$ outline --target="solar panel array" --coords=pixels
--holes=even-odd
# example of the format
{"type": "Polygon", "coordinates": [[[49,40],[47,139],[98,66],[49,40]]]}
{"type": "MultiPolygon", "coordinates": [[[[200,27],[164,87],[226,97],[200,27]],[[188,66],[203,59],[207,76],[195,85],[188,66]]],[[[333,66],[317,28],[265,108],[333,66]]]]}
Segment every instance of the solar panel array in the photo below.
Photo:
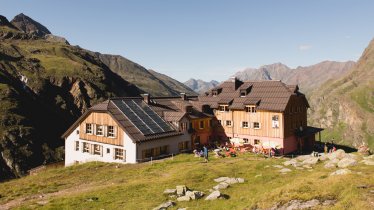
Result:
{"type": "Polygon", "coordinates": [[[113,102],[131,122],[133,124],[144,134],[142,135],[148,135],[167,132],[174,131],[174,129],[156,113],[144,102],[140,98],[139,100],[133,99],[128,99],[124,100],[114,100],[113,102]]]}

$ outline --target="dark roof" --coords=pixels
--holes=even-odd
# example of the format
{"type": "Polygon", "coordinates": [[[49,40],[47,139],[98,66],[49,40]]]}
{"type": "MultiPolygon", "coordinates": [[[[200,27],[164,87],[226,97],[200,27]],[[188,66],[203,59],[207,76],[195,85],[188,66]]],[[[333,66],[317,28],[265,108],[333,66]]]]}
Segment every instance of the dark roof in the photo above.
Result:
{"type": "Polygon", "coordinates": [[[91,112],[104,112],[110,114],[118,124],[131,138],[137,142],[141,142],[158,139],[171,136],[183,135],[173,127],[169,122],[177,122],[186,116],[191,119],[212,117],[211,115],[203,113],[196,107],[192,104],[197,102],[195,98],[187,97],[185,101],[182,97],[156,97],[150,98],[148,105],[142,97],[125,97],[121,98],[113,98],[93,106],[87,111],[63,134],[63,138],[67,137],[91,112]]]}
{"type": "MultiPolygon", "coordinates": [[[[278,111],[281,112],[285,111],[287,105],[292,95],[303,97],[306,97],[298,91],[298,85],[287,85],[282,82],[277,80],[257,81],[247,81],[243,82],[239,80],[235,79],[224,82],[213,90],[222,88],[221,92],[217,95],[213,95],[212,91],[208,92],[199,96],[199,102],[204,104],[208,104],[212,108],[218,108],[218,104],[228,104],[230,109],[244,109],[246,105],[256,105],[258,111],[259,110],[278,111]],[[241,90],[247,90],[246,94],[243,98],[240,94],[241,90]]],[[[309,105],[306,103],[307,107],[309,105]]]]}

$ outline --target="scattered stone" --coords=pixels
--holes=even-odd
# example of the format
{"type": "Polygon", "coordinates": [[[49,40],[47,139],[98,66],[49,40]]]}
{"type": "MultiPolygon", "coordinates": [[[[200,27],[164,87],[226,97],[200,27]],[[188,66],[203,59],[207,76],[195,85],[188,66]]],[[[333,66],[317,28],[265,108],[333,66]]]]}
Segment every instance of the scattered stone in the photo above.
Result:
{"type": "Polygon", "coordinates": [[[311,169],[313,168],[309,165],[303,165],[303,168],[310,169],[311,169]]]}
{"type": "Polygon", "coordinates": [[[344,158],[345,156],[346,158],[346,154],[344,150],[340,149],[339,149],[334,152],[328,155],[328,157],[330,160],[335,159],[339,159],[339,160],[344,158]]]}
{"type": "Polygon", "coordinates": [[[336,200],[325,200],[322,204],[323,206],[327,206],[334,205],[336,202],[336,200]]]}
{"type": "Polygon", "coordinates": [[[230,178],[228,177],[220,177],[213,180],[216,182],[223,182],[227,180],[228,179],[230,178]]]}
{"type": "Polygon", "coordinates": [[[339,168],[345,168],[350,166],[354,166],[357,165],[357,161],[355,159],[351,158],[344,158],[340,160],[337,165],[338,165],[339,168]]]}
{"type": "Polygon", "coordinates": [[[176,186],[176,192],[178,196],[182,196],[185,195],[186,190],[187,192],[187,187],[184,185],[180,185],[176,186]]]}
{"type": "Polygon", "coordinates": [[[165,192],[164,190],[163,194],[167,194],[170,195],[171,194],[175,194],[177,190],[175,189],[165,189],[165,192]]]}
{"type": "Polygon", "coordinates": [[[307,170],[310,172],[311,172],[314,170],[312,169],[307,170]]]}
{"type": "Polygon", "coordinates": [[[374,165],[374,161],[369,159],[364,160],[360,161],[366,165],[374,166],[372,165],[374,165]]]}
{"type": "Polygon", "coordinates": [[[279,169],[284,168],[283,166],[279,165],[273,165],[273,167],[277,168],[281,168],[279,169]]]}
{"type": "Polygon", "coordinates": [[[297,167],[302,167],[303,165],[303,163],[301,162],[297,162],[291,165],[296,168],[297,167]]]}
{"type": "Polygon", "coordinates": [[[92,197],[85,200],[89,202],[97,201],[99,198],[97,197],[92,197]]]}
{"type": "Polygon", "coordinates": [[[209,195],[204,199],[206,200],[215,200],[221,196],[221,195],[220,191],[216,190],[217,191],[214,191],[209,195]]]}
{"type": "Polygon", "coordinates": [[[204,193],[200,191],[187,191],[185,195],[185,196],[181,196],[184,197],[188,196],[186,197],[188,197],[193,200],[198,199],[204,196],[204,193]]]}
{"type": "Polygon", "coordinates": [[[255,176],[255,178],[262,177],[262,174],[259,174],[255,176]]]}
{"type": "Polygon", "coordinates": [[[299,162],[295,159],[290,159],[292,160],[285,161],[283,164],[286,166],[293,165],[299,162]]]}
{"type": "Polygon", "coordinates": [[[176,210],[187,210],[187,207],[183,208],[179,208],[176,210]]]}
{"type": "Polygon", "coordinates": [[[244,178],[237,178],[235,179],[239,182],[237,183],[244,183],[245,179],[244,181],[244,178]]]}
{"type": "Polygon", "coordinates": [[[263,168],[269,168],[271,166],[267,165],[263,168]]]}
{"type": "Polygon", "coordinates": [[[169,198],[173,199],[176,198],[176,195],[169,195],[169,198]]]}
{"type": "Polygon", "coordinates": [[[299,170],[303,170],[305,168],[299,167],[295,167],[295,169],[299,170]]]}
{"type": "Polygon", "coordinates": [[[238,180],[235,178],[230,178],[226,180],[225,179],[225,183],[229,184],[230,185],[238,183],[238,180]]]}
{"type": "Polygon", "coordinates": [[[326,163],[324,167],[325,168],[336,168],[336,167],[335,163],[329,161],[329,162],[326,163]]]}
{"type": "Polygon", "coordinates": [[[309,158],[304,160],[302,163],[308,165],[316,165],[314,164],[318,163],[319,159],[318,157],[311,157],[309,158]]]}
{"type": "Polygon", "coordinates": [[[358,185],[357,188],[361,189],[365,189],[368,188],[368,185],[358,185]]]}
{"type": "Polygon", "coordinates": [[[42,206],[47,204],[49,201],[47,200],[44,200],[36,202],[37,204],[42,205],[42,206]]]}
{"type": "Polygon", "coordinates": [[[330,176],[339,175],[343,175],[352,173],[352,171],[348,169],[341,169],[339,170],[338,170],[330,174],[330,176]]]}
{"type": "Polygon", "coordinates": [[[179,197],[178,196],[177,201],[181,202],[186,201],[190,201],[191,199],[192,198],[186,195],[184,196],[179,197]]]}
{"type": "Polygon", "coordinates": [[[282,168],[284,169],[279,170],[279,172],[284,173],[290,172],[293,170],[286,168],[282,168]]]}
{"type": "Polygon", "coordinates": [[[312,156],[308,155],[301,155],[295,158],[295,159],[299,161],[303,161],[310,158],[312,156]]]}
{"type": "Polygon", "coordinates": [[[154,210],[164,210],[170,207],[175,206],[175,203],[171,201],[167,201],[167,202],[161,204],[153,209],[154,210]]]}
{"type": "Polygon", "coordinates": [[[301,203],[300,208],[301,209],[309,209],[314,207],[320,204],[320,201],[316,199],[312,199],[314,200],[310,200],[303,203],[301,203]]]}
{"type": "Polygon", "coordinates": [[[222,182],[212,188],[215,190],[218,190],[225,189],[229,187],[229,184],[225,182],[222,182]]]}

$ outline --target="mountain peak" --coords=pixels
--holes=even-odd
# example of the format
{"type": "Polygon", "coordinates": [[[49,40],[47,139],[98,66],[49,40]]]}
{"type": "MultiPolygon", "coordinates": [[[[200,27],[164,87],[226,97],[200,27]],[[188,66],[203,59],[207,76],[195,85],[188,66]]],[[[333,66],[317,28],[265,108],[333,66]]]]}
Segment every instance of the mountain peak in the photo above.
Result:
{"type": "Polygon", "coordinates": [[[6,26],[11,28],[15,28],[8,20],[5,16],[0,15],[0,26],[6,26]]]}
{"type": "Polygon", "coordinates": [[[26,33],[35,34],[38,36],[42,37],[46,35],[47,34],[51,34],[51,32],[44,26],[38,22],[34,20],[26,15],[22,13],[21,13],[16,16],[15,16],[11,22],[15,27],[22,31],[26,33]]]}

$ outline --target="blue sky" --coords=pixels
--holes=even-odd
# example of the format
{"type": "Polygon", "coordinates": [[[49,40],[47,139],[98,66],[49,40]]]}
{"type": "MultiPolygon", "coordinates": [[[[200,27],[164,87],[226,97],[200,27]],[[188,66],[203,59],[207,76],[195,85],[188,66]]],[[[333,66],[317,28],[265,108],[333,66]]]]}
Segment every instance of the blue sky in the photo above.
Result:
{"type": "Polygon", "coordinates": [[[10,20],[17,14],[22,12],[44,25],[53,33],[67,38],[71,44],[78,45],[89,50],[112,54],[119,54],[150,69],[166,74],[183,82],[191,78],[222,81],[241,69],[280,62],[292,67],[311,65],[326,60],[334,60],[338,61],[357,60],[374,35],[372,24],[374,20],[374,0],[265,0],[251,1],[229,0],[139,0],[128,1],[112,0],[79,0],[68,0],[60,1],[40,0],[30,1],[22,0],[0,1],[0,14],[5,16],[10,20]]]}

